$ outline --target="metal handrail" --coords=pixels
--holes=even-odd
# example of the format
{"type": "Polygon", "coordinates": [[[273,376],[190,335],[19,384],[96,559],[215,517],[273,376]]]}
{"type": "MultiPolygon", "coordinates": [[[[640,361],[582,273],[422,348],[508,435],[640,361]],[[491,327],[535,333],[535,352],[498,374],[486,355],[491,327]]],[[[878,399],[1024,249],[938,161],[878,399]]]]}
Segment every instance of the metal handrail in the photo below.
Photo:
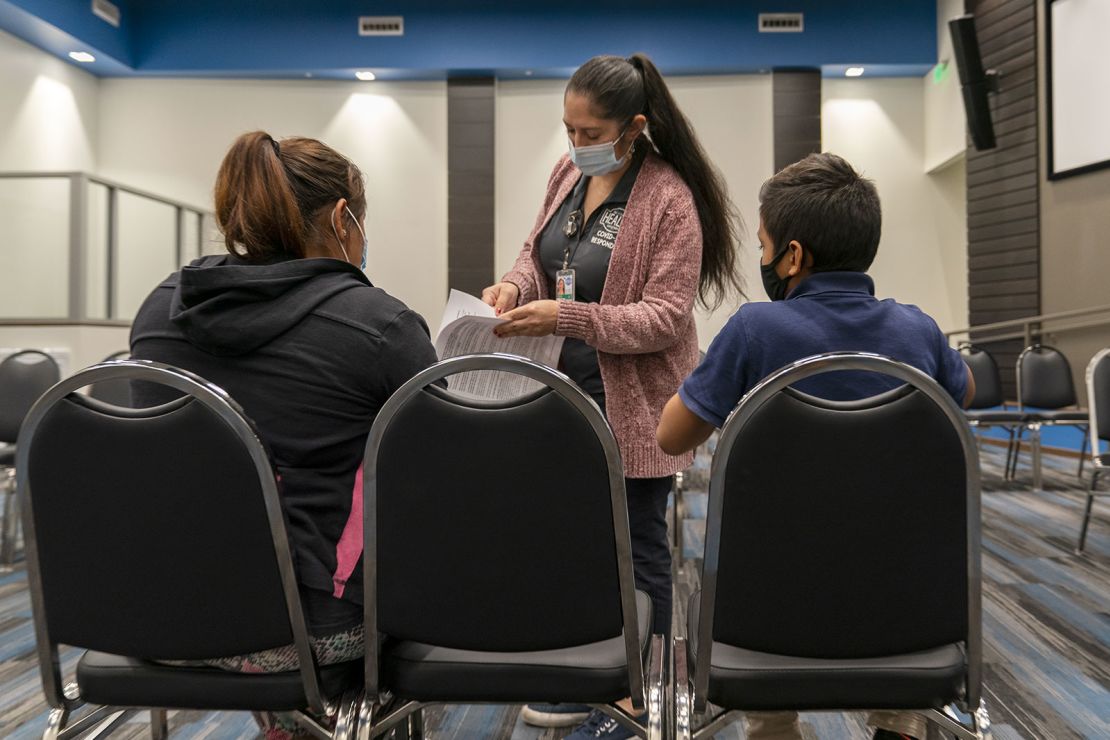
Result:
{"type": "Polygon", "coordinates": [[[28,320],[33,324],[80,323],[90,319],[87,303],[90,256],[87,249],[88,234],[89,184],[95,184],[107,188],[105,271],[104,312],[106,320],[111,321],[118,319],[116,306],[119,290],[114,270],[119,263],[119,194],[124,193],[174,208],[176,221],[172,244],[175,254],[175,263],[181,265],[185,258],[185,242],[184,235],[186,219],[196,219],[195,247],[198,253],[203,253],[204,221],[215,216],[210,209],[163,196],[100,176],[79,171],[0,172],[0,181],[24,179],[54,179],[69,182],[68,291],[65,313],[61,315],[24,317],[5,319],[6,326],[8,321],[28,320]]]}
{"type": "MultiPolygon", "coordinates": [[[[1110,313],[1110,305],[1099,306],[1049,313],[946,331],[945,336],[949,338],[959,335],[977,333],[976,342],[980,344],[1015,339],[1023,339],[1026,347],[1031,345],[1034,333],[1041,333],[1040,325],[1044,323],[1105,313],[1110,313]],[[993,333],[997,329],[1007,329],[1012,327],[1021,327],[1020,331],[993,333]],[[982,337],[982,332],[987,332],[990,336],[982,337]],[[1038,330],[1034,332],[1033,325],[1038,325],[1038,330]]],[[[1054,332],[1066,331],[1110,325],[1110,314],[1099,318],[1071,322],[1065,325],[1052,327],[1054,332]]]]}
{"type": "Polygon", "coordinates": [[[94,327],[126,328],[131,326],[132,321],[123,319],[79,319],[57,318],[20,318],[14,319],[0,318],[0,327],[71,327],[75,326],[94,327]]]}
{"type": "Polygon", "coordinates": [[[0,172],[0,179],[35,179],[58,178],[70,179],[76,177],[85,178],[88,182],[102,185],[118,191],[124,192],[175,207],[185,209],[207,215],[214,215],[210,207],[204,207],[167,197],[113,180],[102,176],[81,171],[46,171],[26,172],[17,171],[13,172],[0,172]]]}

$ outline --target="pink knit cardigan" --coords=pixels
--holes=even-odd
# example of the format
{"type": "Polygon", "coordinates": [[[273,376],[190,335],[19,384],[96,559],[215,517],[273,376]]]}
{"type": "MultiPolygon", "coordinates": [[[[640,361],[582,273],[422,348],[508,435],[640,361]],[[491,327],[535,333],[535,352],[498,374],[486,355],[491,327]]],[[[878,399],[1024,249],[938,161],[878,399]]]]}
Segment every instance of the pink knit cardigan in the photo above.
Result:
{"type": "MultiPolygon", "coordinates": [[[[608,420],[618,442],[627,478],[664,477],[690,466],[694,455],[669,456],[659,448],[654,434],[664,405],[697,364],[698,349],[693,310],[700,274],[702,236],[698,216],[690,190],[674,169],[654,154],[647,155],[632,189],[614,247],[600,303],[559,301],[555,334],[580,339],[597,349],[606,402],[608,420]]],[[[580,172],[564,155],[553,170],[541,212],[513,268],[502,279],[520,287],[519,304],[551,297],[538,255],[538,237],[580,178],[580,172]]]]}

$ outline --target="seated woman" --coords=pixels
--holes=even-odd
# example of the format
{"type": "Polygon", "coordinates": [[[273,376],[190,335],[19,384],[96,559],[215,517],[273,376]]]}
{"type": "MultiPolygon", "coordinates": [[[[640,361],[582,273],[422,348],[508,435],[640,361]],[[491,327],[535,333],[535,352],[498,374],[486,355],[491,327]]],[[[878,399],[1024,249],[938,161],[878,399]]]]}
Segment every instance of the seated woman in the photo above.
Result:
{"type": "MultiPolygon", "coordinates": [[[[252,132],[236,139],[220,167],[215,189],[216,218],[229,254],[203,257],[170,276],[149,295],[136,316],[131,335],[131,356],[185,368],[226,389],[255,423],[272,456],[280,481],[300,588],[315,649],[321,664],[351,660],[362,655],[361,558],[362,553],[361,462],[368,432],[378,410],[398,387],[437,359],[423,318],[373,284],[364,275],[367,245],[362,224],[366,210],[363,176],[355,165],[325,144],[305,137],[277,141],[264,132],[252,132]]],[[[211,662],[234,671],[284,671],[298,667],[291,647],[211,662]]],[[[146,406],[170,400],[172,390],[138,386],[133,391],[136,404],[146,406]]],[[[293,734],[288,723],[271,717],[259,718],[271,739],[293,734]]]]}

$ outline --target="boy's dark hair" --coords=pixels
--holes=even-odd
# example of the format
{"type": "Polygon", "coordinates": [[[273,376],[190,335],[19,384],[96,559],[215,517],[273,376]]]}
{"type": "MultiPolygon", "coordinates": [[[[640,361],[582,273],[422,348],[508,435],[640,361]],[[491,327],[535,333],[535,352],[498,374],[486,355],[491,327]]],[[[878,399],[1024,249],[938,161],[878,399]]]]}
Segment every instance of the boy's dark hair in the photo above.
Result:
{"type": "Polygon", "coordinates": [[[765,229],[775,245],[776,253],[781,253],[791,240],[797,240],[813,258],[812,271],[867,271],[875,258],[881,234],[881,208],[878,194],[873,182],[860,176],[846,160],[832,153],[814,153],[782,169],[763,185],[760,194],[760,214],[765,229]]]}

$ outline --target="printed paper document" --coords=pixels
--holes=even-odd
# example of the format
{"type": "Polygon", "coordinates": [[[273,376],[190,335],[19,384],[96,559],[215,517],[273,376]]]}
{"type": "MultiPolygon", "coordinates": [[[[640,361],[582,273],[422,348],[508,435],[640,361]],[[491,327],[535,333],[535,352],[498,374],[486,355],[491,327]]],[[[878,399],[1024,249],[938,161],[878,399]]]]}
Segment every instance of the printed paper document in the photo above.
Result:
{"type": "MultiPolygon", "coordinates": [[[[495,335],[492,330],[503,321],[496,317],[494,309],[473,296],[452,288],[435,343],[435,348],[440,359],[474,353],[504,353],[522,356],[552,368],[557,366],[564,338],[551,335],[539,337],[518,336],[502,338],[495,335]]],[[[449,379],[449,386],[452,391],[478,398],[499,400],[524,395],[540,387],[536,382],[515,374],[491,371],[475,371],[459,374],[449,379]]]]}

